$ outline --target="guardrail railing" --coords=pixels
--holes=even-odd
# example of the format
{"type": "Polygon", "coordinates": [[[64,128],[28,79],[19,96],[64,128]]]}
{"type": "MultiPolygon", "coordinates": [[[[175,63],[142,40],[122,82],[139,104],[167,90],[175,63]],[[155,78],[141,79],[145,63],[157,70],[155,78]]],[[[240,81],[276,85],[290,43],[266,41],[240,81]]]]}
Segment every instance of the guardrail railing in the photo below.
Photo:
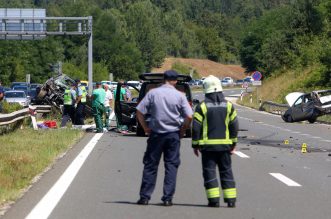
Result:
{"type": "Polygon", "coordinates": [[[29,106],[29,108],[27,108],[20,110],[7,114],[0,114],[0,126],[7,125],[11,124],[15,122],[23,119],[32,115],[32,116],[36,114],[37,113],[47,113],[51,112],[51,106],[49,105],[36,105],[32,106],[29,106]]]}
{"type": "Polygon", "coordinates": [[[259,108],[260,111],[266,111],[273,114],[281,115],[285,113],[285,111],[290,107],[286,104],[283,104],[275,103],[271,101],[264,101],[259,108]]]}

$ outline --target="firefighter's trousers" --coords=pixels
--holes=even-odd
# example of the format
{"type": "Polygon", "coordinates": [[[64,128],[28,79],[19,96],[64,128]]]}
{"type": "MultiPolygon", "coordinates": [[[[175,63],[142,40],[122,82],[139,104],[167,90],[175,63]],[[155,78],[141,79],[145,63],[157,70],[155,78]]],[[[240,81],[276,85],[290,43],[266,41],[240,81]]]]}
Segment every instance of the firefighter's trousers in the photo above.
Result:
{"type": "Polygon", "coordinates": [[[219,202],[220,196],[220,190],[217,178],[216,170],[216,166],[218,166],[220,176],[221,186],[223,194],[224,202],[236,202],[237,193],[234,179],[232,171],[231,158],[231,153],[228,151],[201,151],[202,157],[202,164],[203,170],[204,184],[209,202],[219,202]]]}

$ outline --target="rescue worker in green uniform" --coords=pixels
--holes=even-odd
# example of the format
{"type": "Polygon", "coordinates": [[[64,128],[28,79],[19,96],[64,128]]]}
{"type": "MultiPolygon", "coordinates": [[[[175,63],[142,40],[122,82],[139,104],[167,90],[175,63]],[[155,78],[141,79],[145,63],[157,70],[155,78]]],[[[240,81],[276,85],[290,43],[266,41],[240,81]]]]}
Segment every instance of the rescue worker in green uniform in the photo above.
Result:
{"type": "Polygon", "coordinates": [[[75,116],[75,106],[74,108],[76,97],[76,93],[75,88],[76,90],[76,84],[72,84],[71,89],[69,89],[69,88],[65,90],[63,99],[64,101],[63,114],[62,116],[61,127],[65,127],[70,118],[71,121],[73,125],[74,124],[75,116]]]}
{"type": "Polygon", "coordinates": [[[203,87],[205,95],[205,100],[198,105],[195,110],[192,128],[192,145],[195,155],[199,157],[199,151],[202,156],[202,163],[204,183],[209,207],[219,207],[220,191],[216,173],[216,166],[218,166],[220,176],[220,180],[223,193],[224,202],[227,203],[228,207],[235,207],[237,192],[231,166],[231,155],[236,145],[239,125],[237,118],[237,114],[231,102],[227,101],[224,97],[220,80],[216,77],[211,75],[206,78],[203,83],[203,87]]]}
{"type": "Polygon", "coordinates": [[[96,85],[96,89],[93,90],[92,97],[92,108],[96,126],[96,130],[98,133],[102,133],[103,131],[103,120],[104,108],[104,104],[106,93],[104,89],[102,88],[101,83],[102,82],[97,82],[96,85]]]}

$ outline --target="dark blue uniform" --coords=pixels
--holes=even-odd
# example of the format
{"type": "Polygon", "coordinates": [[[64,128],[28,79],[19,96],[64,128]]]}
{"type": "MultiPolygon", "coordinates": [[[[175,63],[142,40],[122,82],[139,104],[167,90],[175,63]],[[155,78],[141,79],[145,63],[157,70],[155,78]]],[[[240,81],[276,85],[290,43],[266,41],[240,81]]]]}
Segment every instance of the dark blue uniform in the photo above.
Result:
{"type": "Polygon", "coordinates": [[[176,184],[177,171],[180,164],[180,129],[184,118],[189,117],[193,114],[192,110],[186,98],[183,94],[176,90],[174,86],[166,84],[158,88],[151,90],[140,103],[137,108],[142,114],[151,113],[151,120],[148,127],[152,130],[147,142],[147,148],[143,160],[144,168],[140,193],[140,198],[143,200],[149,200],[155,187],[158,167],[162,153],[163,153],[165,166],[165,176],[164,180],[162,201],[171,201],[175,192],[176,184]]]}

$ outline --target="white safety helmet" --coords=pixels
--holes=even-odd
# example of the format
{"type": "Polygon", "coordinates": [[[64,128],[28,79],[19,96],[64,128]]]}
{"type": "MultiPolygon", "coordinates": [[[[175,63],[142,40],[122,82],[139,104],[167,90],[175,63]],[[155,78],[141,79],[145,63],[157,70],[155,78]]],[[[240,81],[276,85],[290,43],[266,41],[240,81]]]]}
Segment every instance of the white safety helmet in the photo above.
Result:
{"type": "Polygon", "coordinates": [[[217,92],[219,92],[223,91],[221,84],[220,79],[212,75],[210,75],[204,79],[203,84],[203,89],[205,94],[217,92]]]}

